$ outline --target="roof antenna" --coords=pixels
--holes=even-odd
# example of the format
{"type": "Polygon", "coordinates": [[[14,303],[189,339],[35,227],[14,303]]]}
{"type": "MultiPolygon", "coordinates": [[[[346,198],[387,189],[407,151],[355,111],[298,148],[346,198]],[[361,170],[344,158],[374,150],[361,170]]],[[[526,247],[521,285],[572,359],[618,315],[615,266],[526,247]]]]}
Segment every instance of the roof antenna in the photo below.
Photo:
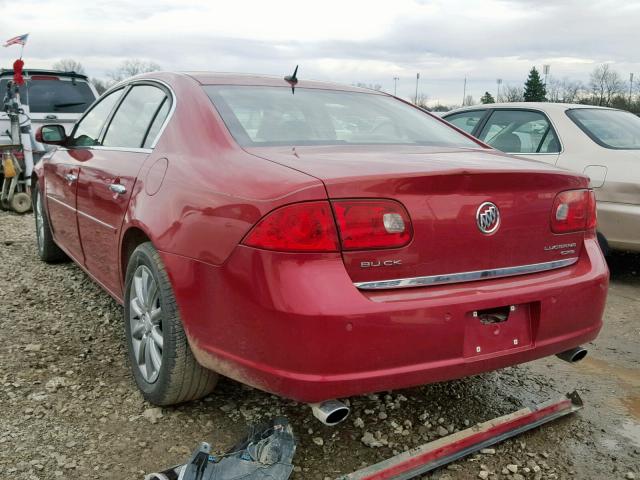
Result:
{"type": "Polygon", "coordinates": [[[295,94],[295,87],[298,82],[297,76],[298,66],[297,64],[292,75],[288,75],[284,77],[284,80],[288,82],[291,86],[292,92],[292,94],[295,94]]]}

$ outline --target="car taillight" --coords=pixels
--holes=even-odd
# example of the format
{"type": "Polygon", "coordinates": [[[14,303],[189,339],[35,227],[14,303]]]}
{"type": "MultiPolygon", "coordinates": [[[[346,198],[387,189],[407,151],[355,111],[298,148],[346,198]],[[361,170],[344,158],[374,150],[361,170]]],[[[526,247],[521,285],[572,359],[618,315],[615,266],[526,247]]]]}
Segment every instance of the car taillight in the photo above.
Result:
{"type": "Polygon", "coordinates": [[[551,228],[554,233],[565,233],[595,229],[596,225],[596,202],[594,192],[589,189],[583,189],[579,190],[570,190],[559,193],[556,197],[553,204],[551,219],[551,228]]]}
{"type": "Polygon", "coordinates": [[[335,215],[342,247],[345,250],[355,250],[385,248],[395,248],[405,246],[410,242],[412,235],[412,226],[408,213],[400,203],[390,200],[336,200],[331,202],[335,215]]]}
{"type": "Polygon", "coordinates": [[[293,252],[336,252],[339,248],[338,239],[334,221],[329,203],[325,201],[316,201],[288,205],[275,210],[259,221],[244,239],[243,244],[250,246],[270,250],[293,252]]]}

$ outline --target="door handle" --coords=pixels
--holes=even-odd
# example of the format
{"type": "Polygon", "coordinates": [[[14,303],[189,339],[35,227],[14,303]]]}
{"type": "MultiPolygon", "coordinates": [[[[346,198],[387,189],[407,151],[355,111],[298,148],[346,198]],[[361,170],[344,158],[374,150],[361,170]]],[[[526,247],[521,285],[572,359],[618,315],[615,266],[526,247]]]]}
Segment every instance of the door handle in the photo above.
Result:
{"type": "Polygon", "coordinates": [[[70,183],[77,181],[78,177],[77,175],[70,173],[68,173],[64,175],[65,179],[70,183]]]}
{"type": "Polygon", "coordinates": [[[126,193],[126,188],[124,185],[120,184],[110,184],[109,187],[109,189],[113,192],[117,194],[122,194],[126,193]]]}

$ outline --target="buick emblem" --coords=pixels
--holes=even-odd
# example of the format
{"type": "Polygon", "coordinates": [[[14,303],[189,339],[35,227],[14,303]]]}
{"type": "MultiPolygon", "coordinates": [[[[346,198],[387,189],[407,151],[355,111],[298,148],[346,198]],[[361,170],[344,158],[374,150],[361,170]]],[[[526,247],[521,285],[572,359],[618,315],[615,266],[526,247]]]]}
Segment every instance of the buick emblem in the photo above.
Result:
{"type": "Polygon", "coordinates": [[[497,206],[491,202],[483,202],[477,210],[476,217],[477,226],[481,232],[488,235],[496,232],[500,225],[500,214],[497,206]]]}

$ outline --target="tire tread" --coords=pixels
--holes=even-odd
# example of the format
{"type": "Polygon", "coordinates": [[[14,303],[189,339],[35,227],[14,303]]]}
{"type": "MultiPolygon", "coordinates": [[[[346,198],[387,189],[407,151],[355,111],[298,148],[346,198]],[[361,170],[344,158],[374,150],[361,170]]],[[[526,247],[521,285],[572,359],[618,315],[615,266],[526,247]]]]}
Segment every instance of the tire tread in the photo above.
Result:
{"type": "MultiPolygon", "coordinates": [[[[45,206],[43,204],[42,213],[42,220],[44,224],[44,234],[42,251],[38,250],[38,255],[43,262],[50,263],[56,263],[68,261],[69,257],[64,252],[54,241],[52,232],[51,230],[47,213],[45,206]]],[[[34,206],[34,220],[36,219],[37,213],[35,210],[35,206],[38,196],[42,195],[37,186],[35,192],[32,202],[34,206]]],[[[37,241],[37,220],[35,224],[36,230],[36,243],[37,241]]]]}

